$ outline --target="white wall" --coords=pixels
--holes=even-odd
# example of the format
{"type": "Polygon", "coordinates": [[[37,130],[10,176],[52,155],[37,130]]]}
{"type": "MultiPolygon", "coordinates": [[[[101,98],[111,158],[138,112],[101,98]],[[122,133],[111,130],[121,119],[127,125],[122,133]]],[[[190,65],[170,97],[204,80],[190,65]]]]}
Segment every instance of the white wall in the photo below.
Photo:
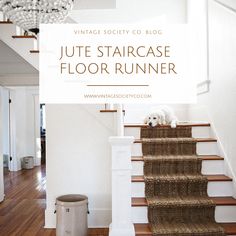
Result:
{"type": "Polygon", "coordinates": [[[4,189],[3,172],[3,138],[2,140],[3,134],[3,117],[4,117],[3,112],[3,89],[4,88],[0,87],[0,132],[1,136],[0,143],[0,202],[3,201],[4,197],[4,189]]]}
{"type": "MultiPolygon", "coordinates": [[[[9,90],[5,88],[2,87],[1,90],[2,96],[1,94],[2,100],[2,123],[3,127],[2,132],[3,152],[3,159],[4,157],[4,156],[8,156],[8,159],[10,155],[10,151],[9,138],[10,138],[9,131],[9,90]]],[[[3,163],[6,164],[7,167],[7,163],[3,163]]]]}
{"type": "Polygon", "coordinates": [[[46,105],[46,133],[47,151],[46,160],[47,190],[47,206],[45,218],[45,224],[46,228],[50,228],[55,227],[55,198],[64,194],[70,194],[75,193],[88,195],[89,201],[89,227],[107,227],[111,222],[111,160],[110,147],[108,142],[108,138],[114,135],[115,130],[114,123],[114,114],[100,113],[101,105],[46,105]]]}
{"type": "Polygon", "coordinates": [[[236,111],[236,107],[235,103],[236,99],[236,59],[235,61],[236,53],[236,14],[219,5],[213,1],[210,0],[209,11],[209,26],[210,34],[209,32],[210,40],[209,44],[210,50],[210,78],[211,82],[210,87],[210,92],[199,96],[197,105],[191,107],[189,113],[190,119],[201,120],[208,120],[212,123],[222,147],[222,153],[228,162],[228,170],[230,175],[236,176],[236,154],[235,131],[236,111]]]}
{"type": "MultiPolygon", "coordinates": [[[[35,113],[35,95],[38,95],[39,92],[38,87],[9,87],[10,91],[10,96],[12,101],[11,104],[11,137],[13,164],[12,170],[16,171],[21,169],[21,163],[20,161],[22,157],[27,156],[33,156],[35,159],[35,164],[41,163],[36,159],[35,152],[36,144],[35,113]]],[[[38,103],[38,105],[38,111],[40,108],[38,103]]],[[[39,124],[38,125],[38,129],[40,129],[39,124]]]]}
{"type": "MultiPolygon", "coordinates": [[[[111,160],[108,138],[114,134],[114,114],[102,114],[98,112],[101,106],[91,105],[46,105],[47,145],[47,153],[46,157],[47,165],[47,208],[45,214],[45,226],[48,228],[55,227],[55,217],[54,213],[55,205],[55,200],[59,195],[73,193],[80,193],[88,195],[90,204],[89,227],[107,227],[111,222],[111,160]]],[[[116,0],[116,9],[82,10],[72,11],[70,17],[77,22],[82,23],[116,23],[139,22],[143,20],[149,21],[155,19],[160,23],[186,23],[186,13],[187,9],[186,0],[128,0],[116,0]]]]}
{"type": "Polygon", "coordinates": [[[76,0],[78,1],[74,1],[74,3],[73,10],[80,9],[108,9],[115,8],[116,4],[116,0],[76,0]]]}
{"type": "MultiPolygon", "coordinates": [[[[124,108],[126,111],[124,119],[125,124],[126,123],[143,123],[146,116],[153,112],[156,109],[158,109],[159,104],[126,104],[125,103],[124,108]]],[[[174,111],[180,122],[181,121],[187,121],[189,120],[188,113],[188,109],[189,105],[181,104],[168,104],[168,106],[172,108],[174,111]]]]}
{"type": "Polygon", "coordinates": [[[79,23],[117,23],[138,22],[142,20],[155,19],[159,20],[158,23],[162,23],[159,17],[165,15],[166,17],[166,23],[186,23],[186,0],[127,0],[116,0],[116,9],[92,10],[77,10],[71,12],[70,17],[74,20],[79,23]]]}

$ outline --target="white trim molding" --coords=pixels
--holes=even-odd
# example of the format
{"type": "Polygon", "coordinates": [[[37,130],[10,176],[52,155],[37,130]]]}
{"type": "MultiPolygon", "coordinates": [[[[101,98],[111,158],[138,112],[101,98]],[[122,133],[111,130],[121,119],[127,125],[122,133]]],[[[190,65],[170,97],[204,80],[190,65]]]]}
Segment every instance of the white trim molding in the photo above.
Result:
{"type": "Polygon", "coordinates": [[[134,225],[132,221],[131,202],[131,176],[132,172],[131,157],[131,146],[134,141],[134,137],[122,136],[118,136],[114,137],[110,137],[109,140],[112,150],[112,222],[109,229],[109,236],[135,236],[134,225]]]}

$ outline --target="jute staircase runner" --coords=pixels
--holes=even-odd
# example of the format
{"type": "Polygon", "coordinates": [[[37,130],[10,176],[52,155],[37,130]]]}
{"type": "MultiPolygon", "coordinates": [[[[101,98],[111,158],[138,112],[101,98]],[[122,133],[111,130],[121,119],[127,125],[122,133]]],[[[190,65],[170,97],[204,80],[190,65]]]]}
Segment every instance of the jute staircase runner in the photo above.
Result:
{"type": "Polygon", "coordinates": [[[141,128],[142,147],[144,158],[145,193],[148,204],[148,217],[152,230],[154,236],[221,236],[225,235],[223,228],[215,222],[214,216],[215,210],[215,203],[207,196],[207,179],[201,173],[201,159],[196,156],[196,141],[192,136],[192,131],[191,127],[177,127],[175,130],[167,127],[160,127],[156,128],[141,128]]]}

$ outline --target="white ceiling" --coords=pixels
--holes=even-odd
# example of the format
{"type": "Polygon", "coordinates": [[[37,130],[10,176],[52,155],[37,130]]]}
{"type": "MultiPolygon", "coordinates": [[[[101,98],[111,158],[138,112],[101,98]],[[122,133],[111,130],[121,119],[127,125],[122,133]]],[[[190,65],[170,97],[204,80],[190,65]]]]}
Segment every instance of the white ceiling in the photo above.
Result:
{"type": "Polygon", "coordinates": [[[27,75],[38,74],[38,71],[35,69],[27,62],[20,56],[3,42],[0,39],[0,76],[14,75],[18,74],[19,75],[27,75]]]}

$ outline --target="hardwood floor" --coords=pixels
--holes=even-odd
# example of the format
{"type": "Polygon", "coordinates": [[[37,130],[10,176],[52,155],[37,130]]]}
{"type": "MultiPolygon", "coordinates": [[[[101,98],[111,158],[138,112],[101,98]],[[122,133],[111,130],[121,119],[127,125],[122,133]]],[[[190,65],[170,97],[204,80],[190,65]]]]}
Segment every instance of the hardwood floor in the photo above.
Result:
{"type": "MultiPolygon", "coordinates": [[[[0,205],[0,235],[3,236],[55,236],[55,230],[45,229],[43,228],[44,224],[44,212],[46,205],[46,187],[45,166],[41,167],[36,167],[32,170],[23,170],[16,172],[10,172],[5,169],[4,172],[5,194],[5,199],[0,205]]],[[[89,236],[108,236],[108,229],[89,229],[89,236]]]]}

